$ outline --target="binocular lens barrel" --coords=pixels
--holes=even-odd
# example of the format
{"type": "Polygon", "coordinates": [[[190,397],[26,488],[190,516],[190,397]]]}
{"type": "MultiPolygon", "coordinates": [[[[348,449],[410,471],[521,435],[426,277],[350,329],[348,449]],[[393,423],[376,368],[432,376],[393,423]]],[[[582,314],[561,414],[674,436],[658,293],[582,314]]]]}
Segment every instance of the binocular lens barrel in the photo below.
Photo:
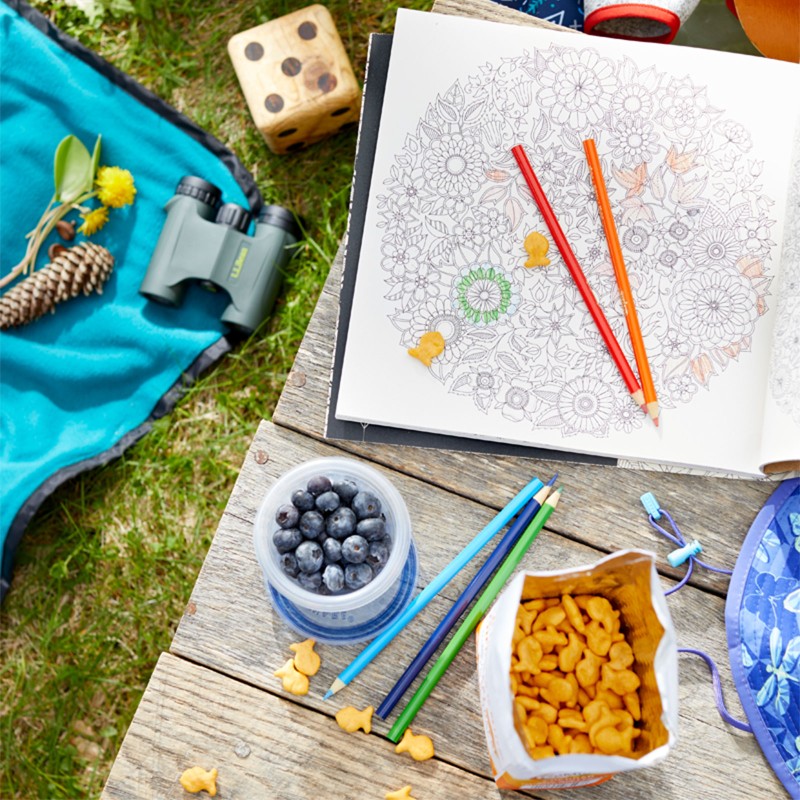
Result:
{"type": "Polygon", "coordinates": [[[233,203],[226,203],[220,207],[217,213],[215,221],[219,224],[228,226],[246,234],[251,219],[249,211],[240,205],[233,203]]]}
{"type": "Polygon", "coordinates": [[[213,184],[201,178],[194,176],[184,176],[180,181],[176,189],[176,194],[188,196],[193,198],[210,206],[215,207],[221,201],[221,190],[213,184]]]}
{"type": "Polygon", "coordinates": [[[278,205],[266,205],[259,211],[258,222],[274,225],[286,231],[298,241],[302,238],[300,228],[293,214],[287,209],[278,205]]]}

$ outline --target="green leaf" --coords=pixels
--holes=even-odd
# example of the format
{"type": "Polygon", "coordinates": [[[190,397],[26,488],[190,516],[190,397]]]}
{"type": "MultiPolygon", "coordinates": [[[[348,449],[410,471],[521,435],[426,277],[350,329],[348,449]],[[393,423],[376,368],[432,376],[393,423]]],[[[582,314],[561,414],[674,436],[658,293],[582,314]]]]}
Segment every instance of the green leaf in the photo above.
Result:
{"type": "Polygon", "coordinates": [[[99,165],[101,152],[101,142],[102,136],[98,134],[94,147],[92,158],[92,162],[91,181],[94,182],[99,165]]]}
{"type": "Polygon", "coordinates": [[[55,152],[54,165],[55,198],[63,203],[73,202],[83,194],[91,191],[93,182],[93,161],[87,149],[79,139],[72,135],[68,135],[59,144],[55,152]]]}

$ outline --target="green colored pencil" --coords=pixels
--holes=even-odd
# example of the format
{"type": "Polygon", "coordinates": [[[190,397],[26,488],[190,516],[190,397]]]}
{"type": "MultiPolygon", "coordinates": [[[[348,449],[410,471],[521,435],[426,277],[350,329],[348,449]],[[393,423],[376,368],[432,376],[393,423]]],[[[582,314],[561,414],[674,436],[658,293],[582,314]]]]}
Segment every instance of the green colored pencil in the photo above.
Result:
{"type": "Polygon", "coordinates": [[[398,742],[438,682],[478,624],[553,512],[560,497],[561,487],[547,499],[476,602],[470,613],[458,629],[388,733],[388,738],[393,742],[398,742]]]}

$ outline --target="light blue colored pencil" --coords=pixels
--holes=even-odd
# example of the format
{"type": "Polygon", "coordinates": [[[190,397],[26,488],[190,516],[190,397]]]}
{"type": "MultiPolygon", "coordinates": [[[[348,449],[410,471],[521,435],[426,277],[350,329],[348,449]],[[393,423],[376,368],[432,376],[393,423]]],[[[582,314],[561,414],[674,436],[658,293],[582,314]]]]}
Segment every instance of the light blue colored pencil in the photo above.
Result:
{"type": "Polygon", "coordinates": [[[519,511],[544,485],[538,478],[533,478],[492,520],[412,601],[405,610],[388,628],[369,643],[361,652],[337,677],[322,699],[327,699],[344,688],[368,666],[371,662],[405,627],[458,573],[519,511]]]}

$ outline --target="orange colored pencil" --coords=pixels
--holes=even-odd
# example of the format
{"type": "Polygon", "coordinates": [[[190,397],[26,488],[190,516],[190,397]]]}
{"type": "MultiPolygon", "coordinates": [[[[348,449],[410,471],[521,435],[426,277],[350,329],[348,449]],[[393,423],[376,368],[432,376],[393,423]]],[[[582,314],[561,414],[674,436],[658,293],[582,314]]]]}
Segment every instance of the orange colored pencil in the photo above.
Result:
{"type": "Polygon", "coordinates": [[[600,214],[606,237],[634,353],[647,410],[655,425],[659,426],[659,406],[640,326],[614,219],[594,139],[584,140],[584,148],[595,188],[600,214]]]}
{"type": "Polygon", "coordinates": [[[632,398],[644,413],[648,413],[644,400],[643,391],[616,338],[588,282],[532,167],[523,146],[519,144],[511,148],[512,153],[557,247],[594,322],[632,398]]]}

